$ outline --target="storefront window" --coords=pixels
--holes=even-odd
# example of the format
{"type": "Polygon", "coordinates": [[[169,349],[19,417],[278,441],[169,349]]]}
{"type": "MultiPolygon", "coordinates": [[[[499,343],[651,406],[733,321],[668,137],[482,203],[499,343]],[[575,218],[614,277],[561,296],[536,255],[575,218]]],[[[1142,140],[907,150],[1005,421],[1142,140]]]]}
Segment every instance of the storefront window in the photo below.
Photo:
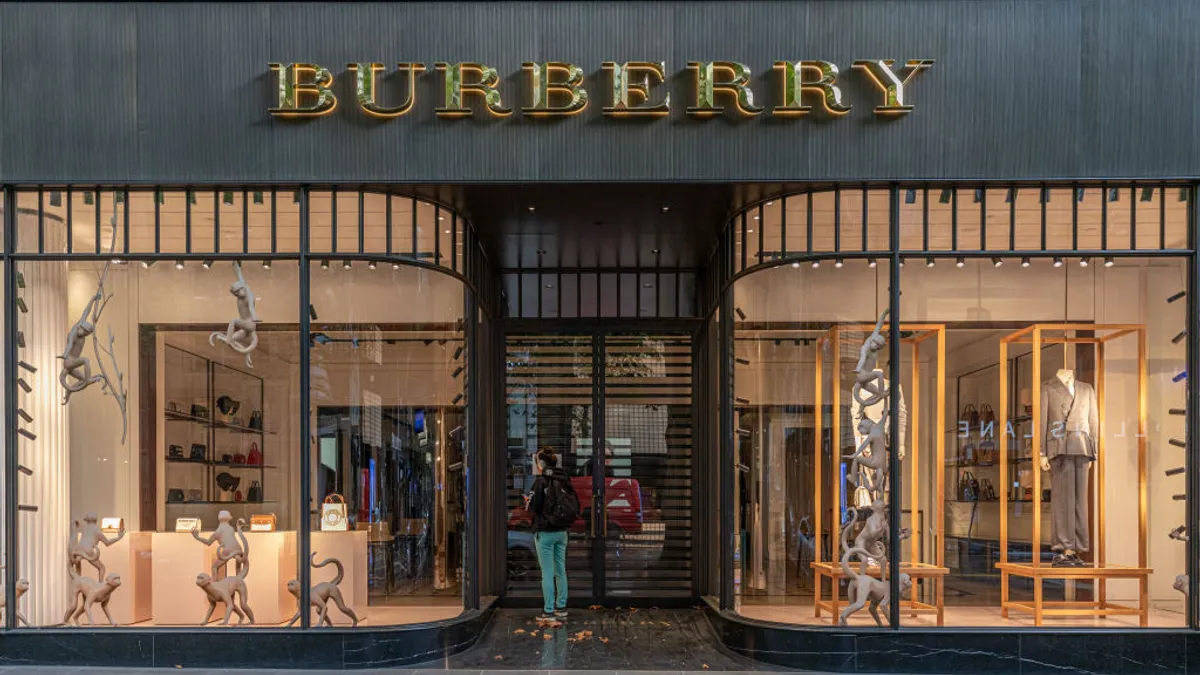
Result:
{"type": "MultiPolygon", "coordinates": [[[[850,594],[873,585],[887,556],[876,547],[887,521],[886,463],[873,463],[866,452],[851,460],[861,445],[881,457],[870,426],[860,426],[862,420],[879,423],[881,435],[888,427],[886,398],[872,403],[869,391],[856,392],[868,406],[857,403],[854,372],[861,352],[887,307],[888,264],[857,259],[839,265],[803,263],[772,268],[740,279],[734,286],[735,505],[735,590],[742,615],[770,621],[824,625],[838,624],[844,612],[849,625],[875,625],[870,606],[854,606],[850,594]]],[[[870,351],[867,366],[885,373],[884,393],[890,392],[886,323],[882,325],[882,349],[870,351]]],[[[879,617],[886,624],[886,610],[879,617]]]]}
{"type": "Polygon", "coordinates": [[[329,260],[311,264],[310,412],[313,435],[311,481],[315,516],[311,540],[313,584],[342,576],[341,589],[348,611],[330,605],[325,613],[335,625],[385,625],[428,622],[453,617],[463,611],[462,588],[465,546],[465,481],[467,357],[464,328],[464,287],[460,281],[440,272],[399,265],[329,260]]]}
{"type": "MultiPolygon", "coordinates": [[[[294,459],[298,338],[296,311],[299,285],[295,265],[218,262],[126,262],[116,256],[90,261],[22,261],[17,263],[19,464],[24,468],[18,485],[17,576],[29,585],[18,607],[30,626],[109,624],[144,627],[236,623],[257,626],[284,625],[296,609],[286,583],[296,577],[299,467],[294,459]]],[[[62,250],[68,230],[92,232],[85,246],[95,250],[95,223],[68,221],[66,204],[56,201],[55,211],[22,213],[18,221],[19,241],[38,241],[40,224],[44,250],[62,250]]],[[[107,254],[122,238],[126,198],[101,192],[100,250],[107,254]]]]}

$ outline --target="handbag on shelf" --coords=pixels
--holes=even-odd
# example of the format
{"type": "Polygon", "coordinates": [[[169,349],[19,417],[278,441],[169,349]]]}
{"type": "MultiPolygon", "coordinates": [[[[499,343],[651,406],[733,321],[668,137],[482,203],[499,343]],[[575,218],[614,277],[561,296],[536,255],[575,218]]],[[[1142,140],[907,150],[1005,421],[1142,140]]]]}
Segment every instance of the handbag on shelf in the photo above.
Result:
{"type": "Polygon", "coordinates": [[[980,500],[987,501],[998,501],[998,496],[994,489],[994,488],[989,479],[983,477],[980,481],[980,500]]]}
{"type": "Polygon", "coordinates": [[[858,486],[854,492],[854,506],[858,509],[862,509],[869,508],[873,501],[869,492],[865,486],[858,486]]]}
{"type": "Polygon", "coordinates": [[[193,404],[190,409],[190,415],[195,418],[208,419],[209,416],[207,408],[203,405],[197,404],[193,404]]]}
{"type": "Polygon", "coordinates": [[[263,501],[263,491],[260,482],[256,480],[251,480],[247,493],[247,501],[250,502],[258,503],[263,501]]]}
{"type": "Polygon", "coordinates": [[[256,410],[251,412],[248,428],[253,430],[262,431],[263,429],[263,415],[261,411],[256,410]]]}
{"type": "Polygon", "coordinates": [[[276,516],[273,512],[269,514],[251,514],[249,529],[252,532],[272,532],[276,530],[277,525],[276,516]]]}
{"type": "Polygon", "coordinates": [[[1033,469],[1029,467],[1022,467],[1018,469],[1019,499],[1032,499],[1033,481],[1033,469]]]}
{"type": "Polygon", "coordinates": [[[166,501],[169,503],[180,503],[184,502],[184,491],[179,488],[169,488],[167,491],[167,497],[166,501]]]}
{"type": "Polygon", "coordinates": [[[206,457],[206,448],[205,444],[193,443],[190,449],[189,459],[192,461],[205,461],[206,457]]]}
{"type": "Polygon", "coordinates": [[[996,433],[994,427],[996,420],[994,411],[990,404],[982,404],[979,409],[979,423],[981,431],[990,426],[992,427],[990,435],[994,435],[996,433]]]}
{"type": "Polygon", "coordinates": [[[964,406],[959,422],[967,421],[968,429],[968,434],[973,432],[979,427],[980,421],[980,414],[974,404],[969,403],[964,406]]]}
{"type": "Polygon", "coordinates": [[[347,505],[343,496],[337,493],[332,493],[326,496],[322,505],[321,526],[321,531],[348,531],[347,505]]]}
{"type": "Polygon", "coordinates": [[[981,440],[975,452],[976,462],[979,466],[991,466],[997,463],[998,459],[998,449],[995,440],[991,438],[986,438],[981,440]]]}
{"type": "Polygon", "coordinates": [[[246,458],[246,464],[255,466],[263,464],[263,459],[257,443],[252,443],[246,458]]]}
{"type": "Polygon", "coordinates": [[[961,501],[977,501],[979,497],[979,483],[971,471],[965,471],[959,479],[959,492],[961,501]]]}
{"type": "Polygon", "coordinates": [[[184,458],[184,454],[183,449],[181,445],[170,445],[168,449],[168,459],[178,459],[180,460],[184,458]]]}
{"type": "Polygon", "coordinates": [[[235,464],[243,465],[247,463],[246,455],[239,453],[235,453],[232,458],[232,463],[235,464]]]}

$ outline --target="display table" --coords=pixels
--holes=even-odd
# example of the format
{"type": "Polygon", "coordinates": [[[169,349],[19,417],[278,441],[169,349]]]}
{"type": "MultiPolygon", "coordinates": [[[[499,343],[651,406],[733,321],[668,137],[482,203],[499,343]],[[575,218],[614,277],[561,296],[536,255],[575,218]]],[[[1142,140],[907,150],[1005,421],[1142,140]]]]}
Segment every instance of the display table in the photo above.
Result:
{"type": "MultiPolygon", "coordinates": [[[[315,563],[331,557],[342,561],[344,568],[344,577],[339,586],[346,604],[363,620],[367,617],[368,601],[368,546],[369,530],[352,531],[313,531],[310,538],[310,551],[315,554],[315,563]]],[[[330,564],[322,568],[310,570],[312,585],[335,579],[336,565],[330,564]]],[[[331,604],[326,614],[336,625],[352,625],[352,620],[331,604]]],[[[317,613],[314,607],[311,613],[311,624],[316,627],[317,613]]],[[[295,600],[289,595],[291,611],[294,612],[295,600]]]]}
{"type": "MultiPolygon", "coordinates": [[[[217,543],[206,547],[189,533],[168,532],[152,534],[152,598],[153,618],[156,625],[197,625],[202,621],[209,608],[207,596],[196,584],[198,574],[209,573],[216,554],[217,543]]],[[[295,613],[295,601],[286,588],[287,581],[297,577],[296,532],[246,532],[245,536],[249,547],[250,568],[246,581],[248,593],[247,603],[254,612],[257,625],[271,625],[285,622],[295,613]]],[[[219,603],[212,621],[223,620],[224,607],[219,603]]],[[[225,569],[232,574],[237,568],[232,560],[225,569]]],[[[238,621],[235,614],[230,623],[238,621]]]]}
{"type": "MultiPolygon", "coordinates": [[[[202,621],[208,609],[208,603],[205,593],[196,584],[197,575],[210,572],[217,547],[205,547],[194,539],[191,533],[158,532],[151,535],[152,547],[152,611],[155,625],[197,625],[202,621]]],[[[223,612],[222,606],[218,606],[218,610],[223,612]]]]}
{"type": "MultiPolygon", "coordinates": [[[[113,593],[109,606],[109,612],[118,625],[130,625],[150,620],[153,612],[152,601],[152,532],[129,532],[120,541],[101,550],[101,559],[109,574],[118,574],[122,581],[121,586],[113,593]]],[[[95,569],[85,562],[82,567],[84,576],[95,576],[95,569]]],[[[103,620],[102,613],[94,612],[99,622],[103,620]]]]}
{"type": "Polygon", "coordinates": [[[1001,595],[1002,601],[1001,616],[1007,618],[1011,609],[1032,613],[1035,627],[1043,625],[1043,617],[1137,615],[1142,628],[1149,626],[1149,587],[1148,578],[1153,570],[1145,567],[1131,567],[1110,565],[1102,567],[1057,567],[1024,563],[998,563],[997,567],[1001,573],[1001,595]],[[1088,601],[1044,601],[1043,581],[1047,579],[1058,579],[1068,581],[1093,580],[1098,590],[1096,599],[1088,601]],[[1107,598],[1107,581],[1112,579],[1131,579],[1139,581],[1139,599],[1136,607],[1111,602],[1107,598]],[[1032,581],[1034,594],[1033,601],[1018,601],[1009,599],[1009,576],[1028,578],[1032,581]]]}
{"type": "MultiPolygon", "coordinates": [[[[909,575],[913,583],[913,589],[909,599],[901,599],[899,604],[902,612],[907,612],[911,616],[934,614],[939,627],[944,625],[944,578],[949,572],[948,568],[932,564],[901,562],[900,573],[909,575]],[[919,580],[931,580],[934,585],[934,603],[930,604],[917,601],[919,580]]],[[[833,624],[838,621],[842,603],[840,596],[840,580],[849,578],[839,563],[819,562],[811,565],[814,572],[814,584],[815,588],[814,603],[815,617],[820,618],[823,610],[830,612],[833,624]],[[825,599],[822,582],[823,578],[831,580],[832,594],[830,600],[825,599]]],[[[881,578],[880,566],[873,565],[867,567],[867,575],[876,578],[881,578]]],[[[859,561],[852,561],[852,569],[858,570],[859,561]]]]}

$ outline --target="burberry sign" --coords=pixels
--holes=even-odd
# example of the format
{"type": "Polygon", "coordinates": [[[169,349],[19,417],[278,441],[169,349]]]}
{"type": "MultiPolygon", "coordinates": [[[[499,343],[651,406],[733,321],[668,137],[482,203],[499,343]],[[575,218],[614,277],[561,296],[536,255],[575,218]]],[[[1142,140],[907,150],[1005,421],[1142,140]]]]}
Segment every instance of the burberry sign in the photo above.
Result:
{"type": "MultiPolygon", "coordinates": [[[[840,68],[830,61],[778,61],[773,65],[780,78],[770,116],[803,117],[820,107],[825,114],[836,117],[848,114],[853,107],[839,86],[840,68]]],[[[608,62],[603,63],[608,86],[603,95],[602,114],[614,117],[648,117],[669,115],[672,101],[666,66],[664,62],[636,61],[608,62]]],[[[728,113],[749,118],[767,112],[767,107],[756,104],[750,67],[735,61],[688,62],[694,81],[685,114],[698,118],[728,113]]],[[[513,94],[501,91],[501,76],[495,68],[478,62],[436,63],[435,68],[440,75],[440,90],[435,111],[440,118],[472,117],[478,108],[495,117],[509,117],[514,109],[505,103],[513,94]],[[479,99],[476,108],[471,105],[472,97],[479,99]]],[[[520,113],[533,118],[577,115],[588,108],[590,100],[583,69],[575,64],[553,61],[524,63],[525,100],[520,113]]],[[[303,118],[329,115],[339,106],[331,71],[316,63],[270,63],[275,78],[274,105],[268,109],[274,117],[303,118]]],[[[417,77],[427,69],[424,63],[397,63],[398,81],[395,91],[383,91],[381,77],[387,70],[383,63],[349,63],[347,69],[353,78],[356,108],[361,114],[384,119],[403,117],[417,105],[417,77]]],[[[866,80],[877,94],[873,111],[878,116],[901,116],[913,111],[909,89],[916,74],[933,67],[933,59],[911,59],[898,66],[894,59],[854,60],[851,69],[866,80]]]]}

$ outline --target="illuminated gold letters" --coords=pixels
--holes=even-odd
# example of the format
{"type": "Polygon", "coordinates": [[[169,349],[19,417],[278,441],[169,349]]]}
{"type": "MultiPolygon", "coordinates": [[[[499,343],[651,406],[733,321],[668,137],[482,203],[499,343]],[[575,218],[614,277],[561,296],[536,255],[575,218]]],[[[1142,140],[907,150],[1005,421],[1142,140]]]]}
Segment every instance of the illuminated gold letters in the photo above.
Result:
{"type": "Polygon", "coordinates": [[[783,101],[781,105],[775,107],[772,114],[779,116],[801,116],[809,114],[813,106],[805,105],[802,100],[804,93],[818,93],[825,109],[830,115],[839,116],[849,113],[852,106],[842,103],[842,95],[840,90],[835,84],[839,71],[835,63],[823,61],[802,61],[794,63],[786,61],[777,61],[774,67],[781,72],[783,101]],[[817,75],[817,79],[805,79],[806,72],[817,75]]]}
{"type": "Polygon", "coordinates": [[[688,68],[696,72],[696,105],[688,107],[686,111],[689,115],[708,116],[722,113],[725,106],[717,106],[715,99],[718,93],[731,95],[740,114],[748,117],[761,113],[763,108],[755,106],[753,93],[748,85],[751,78],[751,70],[741,63],[729,61],[717,61],[715,62],[689,62],[688,68]],[[716,81],[716,73],[729,73],[731,77],[730,81],[716,81]]]}
{"type": "MultiPolygon", "coordinates": [[[[573,63],[550,60],[522,63],[529,91],[520,112],[527,117],[567,117],[586,111],[590,100],[588,86],[594,91],[606,84],[602,112],[607,117],[658,117],[670,115],[671,92],[665,63],[648,61],[602,62],[610,82],[586,84],[586,69],[573,63]]],[[[850,113],[853,105],[844,99],[838,80],[841,74],[837,63],[821,60],[778,60],[773,67],[781,75],[777,98],[769,114],[779,117],[806,117],[817,109],[816,97],[825,113],[836,118],[850,113]]],[[[756,105],[751,68],[739,61],[689,61],[686,66],[695,76],[695,97],[685,109],[687,116],[708,117],[725,114],[731,106],[733,116],[752,117],[762,114],[767,106],[756,105]]],[[[333,75],[322,66],[311,63],[269,63],[276,79],[270,114],[284,118],[301,118],[328,115],[337,107],[333,75]]],[[[443,74],[435,115],[449,119],[474,115],[471,95],[479,96],[491,117],[507,117],[514,111],[503,105],[499,70],[479,62],[438,62],[435,68],[443,74]]],[[[413,110],[418,96],[419,76],[427,68],[421,63],[400,62],[397,67],[408,86],[400,105],[386,106],[383,99],[400,100],[398,96],[385,96],[380,85],[385,64],[365,60],[346,64],[353,76],[357,107],[362,114],[382,119],[402,118],[413,110]]],[[[853,61],[854,77],[866,77],[884,100],[872,110],[879,117],[900,117],[914,110],[909,87],[917,74],[933,67],[934,59],[912,59],[897,68],[898,61],[890,59],[861,59],[853,61]]]]}
{"type": "Polygon", "coordinates": [[[854,69],[863,71],[884,94],[884,103],[873,110],[878,115],[903,115],[913,110],[913,106],[905,104],[905,87],[911,79],[922,70],[932,68],[934,60],[909,60],[903,68],[909,72],[902,81],[892,69],[895,60],[888,60],[855,60],[853,64],[854,69]]]}
{"type": "Polygon", "coordinates": [[[612,96],[611,105],[603,108],[604,115],[625,116],[663,116],[669,114],[670,94],[665,94],[662,103],[655,105],[649,103],[650,75],[653,74],[659,82],[666,82],[665,63],[643,62],[634,61],[621,64],[609,61],[603,63],[603,68],[611,72],[612,96]],[[639,74],[643,76],[640,81],[633,80],[639,74]]]}
{"type": "Polygon", "coordinates": [[[321,116],[331,113],[336,107],[337,99],[330,88],[333,83],[333,77],[328,70],[316,64],[302,63],[292,63],[288,64],[270,63],[269,68],[276,73],[277,105],[268,109],[272,115],[285,118],[297,118],[321,116]],[[313,99],[306,106],[305,99],[313,99]]]}
{"type": "Polygon", "coordinates": [[[404,103],[396,107],[386,107],[379,104],[376,90],[377,74],[386,68],[380,63],[350,63],[347,67],[355,73],[356,89],[356,96],[359,108],[367,115],[388,119],[402,116],[412,110],[416,97],[416,73],[424,71],[425,65],[418,63],[398,63],[398,70],[408,72],[408,94],[404,103]]]}
{"type": "Polygon", "coordinates": [[[482,97],[489,112],[494,116],[505,117],[511,114],[512,110],[503,107],[500,92],[496,88],[501,80],[495,69],[480,63],[457,63],[453,64],[438,62],[435,67],[444,73],[445,105],[434,109],[437,115],[443,117],[463,117],[472,115],[472,110],[464,105],[464,97],[468,94],[477,94],[482,97]],[[464,75],[468,73],[478,73],[480,81],[471,83],[464,81],[464,75]]]}
{"type": "Polygon", "coordinates": [[[565,116],[579,113],[587,107],[588,99],[587,91],[582,87],[584,71],[576,65],[560,62],[547,62],[541,63],[525,62],[522,69],[529,71],[532,94],[532,104],[522,109],[524,114],[532,116],[565,116]],[[554,93],[567,96],[567,103],[560,105],[551,105],[551,97],[554,93]],[[551,82],[554,73],[565,73],[566,81],[551,82]]]}

